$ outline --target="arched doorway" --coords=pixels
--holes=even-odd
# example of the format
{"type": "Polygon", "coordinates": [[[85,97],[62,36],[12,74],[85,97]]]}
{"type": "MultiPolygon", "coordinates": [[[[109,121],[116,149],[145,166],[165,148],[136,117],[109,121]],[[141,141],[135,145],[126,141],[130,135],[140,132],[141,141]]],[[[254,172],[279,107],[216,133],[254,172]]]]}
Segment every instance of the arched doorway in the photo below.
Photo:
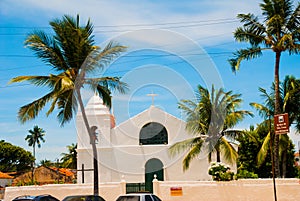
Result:
{"type": "Polygon", "coordinates": [[[150,192],[153,193],[153,187],[152,182],[154,178],[154,175],[156,175],[158,180],[163,182],[164,178],[163,164],[159,159],[155,158],[151,158],[153,159],[148,160],[145,165],[145,190],[150,192]]]}

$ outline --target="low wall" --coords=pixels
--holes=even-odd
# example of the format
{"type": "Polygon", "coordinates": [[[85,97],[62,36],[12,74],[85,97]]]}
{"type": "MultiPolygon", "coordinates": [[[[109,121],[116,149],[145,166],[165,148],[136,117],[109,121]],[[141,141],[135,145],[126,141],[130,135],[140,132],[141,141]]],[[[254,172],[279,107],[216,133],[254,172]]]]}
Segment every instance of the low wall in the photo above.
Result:
{"type": "MultiPolygon", "coordinates": [[[[5,189],[4,201],[10,201],[18,196],[25,195],[33,195],[50,194],[59,199],[60,200],[69,195],[82,195],[93,194],[93,188],[92,184],[50,184],[52,185],[32,186],[9,187],[5,189]]],[[[99,193],[105,200],[110,201],[110,200],[114,201],[119,195],[124,193],[124,185],[123,181],[118,183],[113,183],[101,184],[99,193]]]]}
{"type": "MultiPolygon", "coordinates": [[[[156,190],[155,194],[156,194],[164,201],[180,201],[184,200],[189,201],[220,201],[218,200],[227,201],[274,201],[273,183],[272,179],[246,179],[244,180],[239,180],[227,182],[202,181],[188,182],[170,182],[164,181],[162,182],[158,181],[153,183],[156,190]],[[171,188],[175,189],[173,187],[181,189],[182,196],[171,196],[171,188]]],[[[299,179],[276,179],[277,201],[293,201],[300,200],[300,188],[299,179]]]]}
{"type": "MultiPolygon", "coordinates": [[[[153,186],[154,194],[158,195],[163,201],[222,201],[274,201],[273,184],[272,179],[244,179],[246,180],[241,180],[226,182],[202,181],[187,181],[183,182],[181,181],[161,181],[153,180],[153,186]],[[177,189],[181,189],[177,196],[171,195],[171,189],[177,189]]],[[[61,200],[67,195],[92,194],[93,192],[93,188],[92,184],[52,184],[52,185],[13,187],[7,187],[5,191],[4,201],[10,201],[14,198],[21,195],[27,195],[50,194],[61,200]]],[[[292,201],[300,200],[300,186],[299,179],[276,179],[277,201],[292,201]]],[[[108,183],[100,185],[100,195],[105,198],[106,201],[115,201],[118,196],[125,193],[126,189],[126,183],[124,181],[117,183],[108,183]]]]}

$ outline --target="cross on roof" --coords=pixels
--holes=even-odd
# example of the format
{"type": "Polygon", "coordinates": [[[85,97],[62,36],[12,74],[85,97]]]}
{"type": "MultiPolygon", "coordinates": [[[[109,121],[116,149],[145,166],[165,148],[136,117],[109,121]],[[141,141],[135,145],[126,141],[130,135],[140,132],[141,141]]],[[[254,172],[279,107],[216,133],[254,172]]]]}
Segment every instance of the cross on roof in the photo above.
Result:
{"type": "Polygon", "coordinates": [[[149,94],[147,94],[147,96],[151,96],[152,98],[152,105],[154,105],[154,97],[157,96],[158,96],[158,94],[154,94],[153,92],[149,94]]]}

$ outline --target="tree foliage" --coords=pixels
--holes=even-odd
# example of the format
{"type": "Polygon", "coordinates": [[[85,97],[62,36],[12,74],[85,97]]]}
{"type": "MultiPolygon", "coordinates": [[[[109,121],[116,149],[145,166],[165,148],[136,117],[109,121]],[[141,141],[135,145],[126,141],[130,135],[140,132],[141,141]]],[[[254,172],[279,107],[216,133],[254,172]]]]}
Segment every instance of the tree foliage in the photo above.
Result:
{"type": "Polygon", "coordinates": [[[6,142],[2,139],[0,142],[0,171],[5,172],[15,172],[13,171],[20,172],[30,170],[31,166],[34,161],[34,158],[30,152],[23,149],[23,148],[13,145],[10,143],[6,142]]]}
{"type": "Polygon", "coordinates": [[[77,144],[72,143],[72,144],[67,146],[68,152],[69,153],[62,153],[62,157],[61,159],[62,163],[62,167],[74,169],[77,169],[77,144]]]}
{"type": "Polygon", "coordinates": [[[207,151],[209,163],[212,159],[212,154],[216,153],[216,158],[217,162],[221,162],[221,153],[224,161],[233,164],[237,158],[237,153],[232,143],[230,140],[234,141],[234,139],[240,132],[235,130],[231,130],[236,124],[243,120],[245,116],[249,115],[252,116],[251,112],[244,110],[238,110],[242,102],[241,94],[235,94],[231,91],[226,92],[223,88],[216,90],[212,85],[211,91],[199,85],[196,92],[196,100],[183,100],[179,103],[179,107],[187,116],[187,120],[186,128],[189,133],[195,136],[195,137],[176,143],[170,147],[170,153],[173,155],[185,150],[189,150],[183,161],[183,170],[189,169],[189,165],[192,159],[199,155],[201,151],[207,151]]]}
{"type": "MultiPolygon", "coordinates": [[[[282,112],[280,107],[279,82],[279,72],[281,56],[283,52],[287,52],[290,54],[299,54],[300,50],[300,3],[298,2],[294,8],[292,0],[264,0],[260,5],[262,13],[261,18],[251,13],[245,14],[238,14],[238,18],[243,25],[243,26],[237,28],[234,32],[235,41],[248,43],[250,47],[240,49],[235,52],[233,58],[229,59],[229,62],[233,71],[236,72],[240,67],[241,62],[244,60],[250,60],[262,56],[263,51],[268,50],[273,51],[275,56],[274,75],[274,88],[275,90],[274,113],[279,114],[282,112]]],[[[279,160],[279,136],[275,134],[274,139],[275,176],[280,177],[279,160]]]]}
{"type": "MultiPolygon", "coordinates": [[[[253,127],[248,130],[246,130],[247,134],[238,138],[239,143],[239,147],[237,165],[238,169],[237,173],[240,178],[248,178],[255,174],[260,178],[272,178],[272,167],[270,147],[268,141],[266,142],[266,137],[270,135],[270,127],[272,132],[274,132],[272,121],[270,126],[269,119],[255,126],[256,128],[253,127]],[[263,150],[261,150],[263,146],[265,149],[264,152],[263,160],[259,158],[259,153],[263,150]],[[245,176],[245,172],[249,174],[245,176]],[[264,143],[266,144],[265,148],[264,143]]],[[[286,165],[286,173],[285,177],[291,178],[296,177],[297,171],[294,165],[294,147],[292,142],[288,138],[289,142],[286,148],[286,158],[287,156],[286,165]]],[[[282,168],[282,160],[280,164],[282,168]]]]}
{"type": "MultiPolygon", "coordinates": [[[[300,80],[292,76],[286,76],[283,82],[280,83],[279,98],[279,102],[280,108],[283,113],[288,113],[289,119],[289,127],[295,122],[296,128],[300,125],[299,119],[300,113],[299,103],[300,105],[300,80]]],[[[274,82],[271,88],[271,92],[269,93],[264,88],[258,88],[261,93],[261,97],[265,100],[263,104],[255,103],[249,103],[260,113],[258,114],[268,121],[269,129],[267,136],[265,136],[264,140],[258,153],[258,165],[262,164],[266,157],[268,152],[274,149],[270,149],[270,143],[271,139],[274,135],[274,123],[273,125],[275,110],[275,103],[274,99],[275,93],[274,82]]],[[[294,166],[287,159],[291,157],[288,155],[293,144],[288,135],[279,135],[279,161],[281,177],[286,177],[287,173],[287,166],[294,166]]]]}
{"type": "MultiPolygon", "coordinates": [[[[76,18],[65,14],[61,19],[55,19],[49,23],[54,32],[49,34],[41,30],[36,30],[29,34],[25,42],[26,46],[32,50],[36,55],[40,59],[46,64],[51,66],[58,73],[45,76],[34,75],[32,76],[19,76],[11,79],[11,83],[22,82],[26,81],[38,87],[46,87],[50,90],[45,95],[21,107],[18,113],[18,119],[22,124],[29,120],[36,118],[48,103],[50,106],[46,114],[49,115],[56,109],[58,111],[57,118],[61,126],[70,121],[77,112],[77,106],[79,105],[83,120],[87,130],[88,136],[93,142],[93,134],[87,118],[81,93],[81,89],[85,87],[90,89],[94,93],[101,97],[105,105],[111,107],[111,95],[113,89],[125,94],[127,87],[126,83],[121,82],[119,77],[106,77],[108,76],[99,77],[100,72],[123,52],[127,48],[111,41],[103,48],[95,45],[92,24],[89,19],[85,25],[80,25],[79,14],[76,18]]],[[[98,166],[96,145],[92,142],[94,177],[94,194],[98,196],[98,166]]]]}
{"type": "Polygon", "coordinates": [[[31,129],[27,132],[31,133],[29,134],[25,137],[25,139],[28,143],[28,145],[33,147],[33,155],[35,158],[35,153],[36,149],[35,151],[36,146],[36,144],[39,149],[41,146],[41,142],[45,142],[44,135],[45,137],[45,131],[41,128],[36,125],[35,125],[33,129],[31,129]]]}

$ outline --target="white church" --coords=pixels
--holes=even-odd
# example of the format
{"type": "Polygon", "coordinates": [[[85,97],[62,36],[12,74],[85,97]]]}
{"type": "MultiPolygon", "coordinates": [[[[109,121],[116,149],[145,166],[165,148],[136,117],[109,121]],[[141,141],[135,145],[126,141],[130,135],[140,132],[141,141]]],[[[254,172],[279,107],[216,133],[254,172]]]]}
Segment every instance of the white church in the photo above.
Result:
{"type": "MultiPolygon", "coordinates": [[[[171,157],[169,153],[169,147],[175,143],[192,137],[185,129],[186,123],[182,120],[175,117],[167,113],[154,105],[150,105],[149,108],[133,117],[118,125],[115,125],[115,120],[109,109],[104,105],[100,97],[96,96],[91,97],[86,106],[86,113],[91,126],[97,126],[98,140],[97,146],[99,173],[99,179],[100,183],[117,182],[124,180],[128,183],[147,183],[152,182],[155,174],[158,180],[163,181],[188,181],[211,180],[211,176],[208,173],[209,164],[206,156],[200,157],[192,161],[188,170],[183,171],[182,164],[184,153],[171,157]]],[[[77,166],[79,170],[77,175],[78,183],[93,183],[93,159],[92,148],[89,137],[82,119],[81,112],[77,113],[77,128],[78,146],[77,153],[78,155],[77,166]]]]}

